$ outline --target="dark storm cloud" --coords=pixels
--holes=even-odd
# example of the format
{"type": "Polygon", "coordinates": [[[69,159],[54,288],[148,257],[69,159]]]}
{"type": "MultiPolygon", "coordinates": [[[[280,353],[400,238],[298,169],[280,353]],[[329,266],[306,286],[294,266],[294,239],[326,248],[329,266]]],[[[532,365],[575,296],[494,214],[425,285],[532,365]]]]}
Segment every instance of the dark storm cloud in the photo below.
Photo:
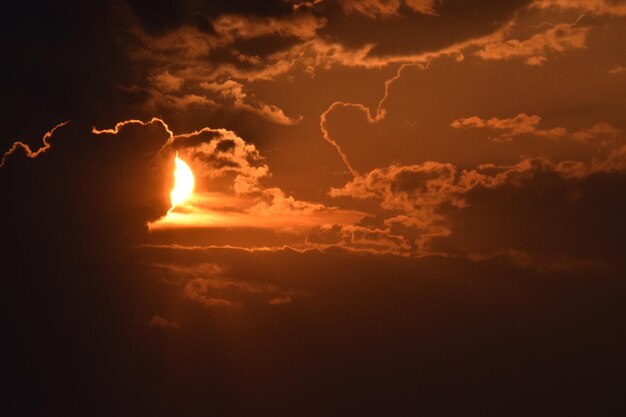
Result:
{"type": "MultiPolygon", "coordinates": [[[[130,246],[147,238],[147,222],[163,216],[170,207],[169,194],[173,179],[173,155],[159,152],[171,136],[160,120],[147,123],[133,122],[118,125],[116,129],[96,134],[87,126],[73,121],[59,126],[46,137],[41,148],[18,144],[5,154],[0,176],[3,203],[0,208],[0,269],[2,292],[2,324],[8,342],[2,350],[10,359],[5,371],[5,379],[11,383],[10,402],[5,402],[3,413],[7,415],[68,414],[67,394],[81,389],[78,401],[85,403],[105,387],[92,383],[100,378],[107,378],[124,357],[117,354],[125,349],[129,319],[136,307],[126,301],[136,289],[137,282],[121,268],[130,246]]],[[[93,413],[99,408],[93,403],[81,412],[93,413]]],[[[153,324],[162,327],[162,320],[153,324]]],[[[147,328],[149,316],[143,322],[147,328]]]]}
{"type": "Polygon", "coordinates": [[[55,129],[45,140],[40,151],[32,151],[25,145],[17,145],[4,155],[4,162],[0,170],[0,181],[5,201],[11,201],[0,209],[3,256],[16,257],[18,263],[25,251],[35,256],[75,256],[82,252],[107,251],[119,245],[141,241],[147,233],[146,223],[164,215],[169,208],[169,190],[173,181],[171,154],[159,153],[171,135],[161,122],[155,120],[148,123],[132,122],[119,126],[119,131],[105,131],[98,135],[79,123],[68,123],[55,129]]]}

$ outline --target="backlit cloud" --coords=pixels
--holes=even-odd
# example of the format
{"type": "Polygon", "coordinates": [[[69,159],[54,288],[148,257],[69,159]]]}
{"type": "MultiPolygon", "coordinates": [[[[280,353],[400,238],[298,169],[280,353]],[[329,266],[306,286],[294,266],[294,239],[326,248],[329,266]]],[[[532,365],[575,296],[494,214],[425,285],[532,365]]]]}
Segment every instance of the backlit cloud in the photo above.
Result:
{"type": "Polygon", "coordinates": [[[587,39],[590,29],[587,27],[578,27],[568,24],[558,24],[542,33],[536,34],[525,40],[509,39],[486,44],[482,49],[478,50],[475,54],[480,57],[487,60],[502,60],[518,58],[524,58],[527,65],[542,65],[550,54],[557,53],[562,53],[569,50],[585,48],[587,39]]]}
{"type": "Polygon", "coordinates": [[[524,135],[533,135],[541,137],[556,139],[567,139],[584,142],[593,142],[598,143],[613,142],[620,137],[623,131],[607,123],[601,122],[596,124],[589,128],[582,129],[569,133],[565,127],[556,127],[549,129],[543,129],[537,128],[542,118],[537,115],[530,116],[524,113],[520,113],[513,118],[503,119],[493,117],[489,119],[485,119],[475,116],[455,120],[451,123],[451,127],[456,128],[469,128],[490,129],[494,131],[505,131],[501,135],[490,138],[496,142],[511,141],[514,137],[524,135]]]}
{"type": "Polygon", "coordinates": [[[626,4],[618,0],[617,1],[611,0],[536,0],[532,3],[531,7],[542,9],[552,9],[575,10],[590,13],[597,15],[622,16],[626,16],[626,4]]]}

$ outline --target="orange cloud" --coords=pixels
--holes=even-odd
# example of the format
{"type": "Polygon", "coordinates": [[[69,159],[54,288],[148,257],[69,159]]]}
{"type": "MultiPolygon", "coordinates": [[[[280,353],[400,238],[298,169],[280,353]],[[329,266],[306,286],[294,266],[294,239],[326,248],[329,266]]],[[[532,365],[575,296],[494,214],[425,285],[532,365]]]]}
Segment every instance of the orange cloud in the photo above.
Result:
{"type": "Polygon", "coordinates": [[[11,148],[3,154],[2,160],[0,162],[0,169],[5,164],[5,160],[11,155],[16,152],[20,150],[24,152],[25,156],[29,158],[35,158],[39,155],[49,150],[51,147],[49,140],[55,132],[58,129],[68,124],[69,120],[64,122],[60,123],[44,134],[42,141],[43,145],[38,149],[34,151],[25,143],[20,141],[14,142],[11,148]]]}
{"type": "Polygon", "coordinates": [[[231,310],[239,310],[241,306],[239,304],[223,298],[218,298],[208,295],[208,290],[210,287],[207,280],[198,278],[190,281],[184,287],[184,296],[189,299],[211,308],[221,308],[231,310]]]}
{"type": "Polygon", "coordinates": [[[502,135],[492,138],[491,139],[497,142],[510,141],[513,137],[526,134],[533,134],[538,136],[551,137],[562,137],[566,135],[566,129],[559,127],[547,130],[538,129],[537,127],[541,120],[541,117],[537,115],[528,115],[524,113],[520,113],[513,118],[503,119],[493,117],[489,119],[483,119],[477,116],[462,118],[455,120],[451,123],[451,127],[456,128],[487,128],[505,131],[502,135]]]}
{"type": "Polygon", "coordinates": [[[161,315],[155,314],[151,319],[148,324],[151,327],[161,328],[175,331],[180,329],[180,325],[174,321],[167,320],[167,319],[160,316],[161,315]]]}
{"type": "Polygon", "coordinates": [[[342,210],[335,207],[328,207],[323,204],[299,200],[287,194],[279,188],[266,186],[260,182],[270,177],[270,170],[257,148],[230,130],[204,128],[190,133],[172,135],[166,149],[177,151],[182,159],[189,164],[196,178],[196,189],[191,198],[179,205],[163,218],[149,224],[152,230],[186,227],[247,227],[263,229],[270,228],[281,230],[302,231],[325,224],[351,224],[363,217],[363,213],[355,210],[342,210]]]}
{"type": "Polygon", "coordinates": [[[623,65],[618,65],[618,66],[611,68],[608,72],[613,75],[625,74],[626,72],[626,67],[622,66],[623,65]]]}
{"type": "MultiPolygon", "coordinates": [[[[223,276],[230,271],[218,265],[203,263],[191,265],[181,265],[174,263],[155,263],[149,262],[146,266],[157,269],[166,279],[171,278],[170,284],[182,288],[182,297],[210,308],[224,309],[234,311],[240,310],[243,306],[249,303],[265,302],[269,299],[268,303],[274,305],[292,303],[293,297],[304,294],[300,291],[286,289],[265,281],[239,279],[223,276]]],[[[161,324],[161,320],[152,318],[156,325],[161,324]]]]}
{"type": "Polygon", "coordinates": [[[278,297],[273,298],[267,302],[269,303],[267,304],[274,305],[281,305],[288,304],[292,303],[292,298],[289,296],[280,296],[278,297]]]}
{"type": "Polygon", "coordinates": [[[542,65],[545,61],[549,53],[561,53],[568,50],[585,48],[587,37],[591,28],[585,27],[577,27],[572,24],[558,24],[542,33],[536,34],[525,40],[510,39],[488,43],[481,49],[474,53],[483,59],[490,60],[504,60],[516,58],[526,58],[527,65],[542,65]]]}
{"type": "Polygon", "coordinates": [[[609,0],[536,0],[529,6],[533,8],[544,9],[579,10],[579,11],[601,16],[606,15],[619,17],[620,16],[626,16],[626,5],[619,1],[609,0]]]}
{"type": "Polygon", "coordinates": [[[342,149],[336,140],[332,138],[327,124],[329,115],[335,110],[339,108],[351,108],[363,113],[366,117],[368,123],[376,123],[384,119],[386,114],[384,107],[385,103],[388,98],[391,86],[398,80],[405,69],[409,67],[415,67],[424,69],[424,66],[420,64],[403,64],[398,69],[395,76],[385,81],[384,86],[384,94],[378,104],[374,115],[369,108],[362,104],[358,103],[335,102],[330,105],[328,109],[321,114],[320,119],[320,129],[324,139],[334,147],[340,156],[342,160],[352,175],[356,177],[359,175],[358,171],[352,166],[347,155],[342,149]]]}
{"type": "Polygon", "coordinates": [[[412,11],[425,14],[435,14],[435,0],[347,0],[341,0],[340,4],[347,14],[358,13],[373,18],[387,18],[399,15],[402,6],[412,11]]]}
{"type": "Polygon", "coordinates": [[[290,117],[286,116],[283,110],[274,105],[267,104],[257,99],[254,95],[245,93],[243,84],[239,82],[230,79],[223,82],[202,82],[198,85],[204,89],[218,94],[224,98],[232,99],[235,108],[246,110],[259,115],[278,124],[288,125],[292,125],[302,120],[302,116],[294,117],[290,117]]]}
{"type": "Polygon", "coordinates": [[[601,122],[589,128],[579,130],[569,134],[566,128],[561,127],[557,127],[550,129],[539,129],[538,126],[542,118],[537,115],[528,115],[524,113],[520,113],[513,118],[503,119],[493,117],[489,119],[483,119],[477,116],[454,120],[450,126],[457,129],[462,128],[485,128],[506,131],[501,135],[490,139],[499,142],[510,141],[516,136],[528,134],[542,137],[558,139],[561,138],[568,138],[575,141],[605,143],[611,142],[619,138],[623,131],[607,123],[601,122]]]}

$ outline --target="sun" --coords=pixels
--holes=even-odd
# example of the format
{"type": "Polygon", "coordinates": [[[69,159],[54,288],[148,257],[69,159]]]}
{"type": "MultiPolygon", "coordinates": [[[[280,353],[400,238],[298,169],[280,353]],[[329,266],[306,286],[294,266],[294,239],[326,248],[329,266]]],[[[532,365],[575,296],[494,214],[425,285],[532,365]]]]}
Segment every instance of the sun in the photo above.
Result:
{"type": "Polygon", "coordinates": [[[173,208],[187,200],[193,192],[195,184],[195,179],[193,173],[188,165],[183,160],[179,158],[177,152],[175,160],[174,185],[170,194],[172,207],[173,208]]]}

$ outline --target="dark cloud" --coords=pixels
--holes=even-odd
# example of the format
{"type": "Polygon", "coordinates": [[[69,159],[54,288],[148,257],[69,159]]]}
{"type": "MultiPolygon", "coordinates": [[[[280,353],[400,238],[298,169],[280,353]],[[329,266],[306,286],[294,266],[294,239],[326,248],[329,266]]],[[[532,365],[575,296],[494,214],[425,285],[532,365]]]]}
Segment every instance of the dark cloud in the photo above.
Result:
{"type": "Polygon", "coordinates": [[[566,178],[541,164],[537,164],[516,179],[495,187],[476,187],[465,195],[467,207],[447,209],[452,235],[441,239],[443,245],[449,244],[466,253],[491,254],[511,252],[529,255],[528,263],[532,263],[535,257],[539,263],[551,260],[566,267],[569,260],[574,267],[577,262],[588,261],[622,263],[622,255],[626,244],[624,223],[621,219],[626,207],[626,200],[623,193],[615,192],[626,187],[626,174],[622,172],[597,172],[581,178],[566,178]]]}
{"type": "Polygon", "coordinates": [[[120,126],[119,131],[105,131],[97,135],[87,127],[77,123],[70,123],[59,127],[45,140],[48,144],[44,152],[34,153],[24,145],[15,147],[4,156],[4,163],[0,171],[0,182],[6,201],[12,202],[1,207],[2,252],[4,256],[20,262],[24,251],[35,257],[43,256],[52,258],[59,256],[68,259],[77,254],[103,251],[107,252],[117,245],[128,245],[145,239],[148,221],[153,221],[164,215],[170,207],[169,190],[173,182],[171,154],[159,153],[171,136],[160,121],[155,120],[149,123],[133,122],[120,126]]]}
{"type": "Polygon", "coordinates": [[[405,9],[398,16],[372,21],[371,17],[361,15],[334,13],[330,15],[328,25],[319,34],[351,48],[357,48],[369,44],[375,45],[369,53],[374,56],[407,55],[435,51],[472,38],[477,38],[493,32],[511,18],[513,13],[529,3],[524,0],[503,2],[490,0],[477,2],[468,2],[460,0],[448,0],[435,3],[435,14],[421,14],[405,9]],[[376,25],[378,31],[371,31],[372,24],[376,25]]]}
{"type": "MultiPolygon", "coordinates": [[[[514,415],[526,415],[541,405],[541,414],[566,409],[575,414],[589,410],[616,411],[619,407],[618,370],[624,365],[619,355],[623,325],[617,318],[623,308],[618,293],[623,293],[623,282],[609,270],[588,269],[572,273],[532,271],[501,260],[477,262],[439,258],[402,259],[392,256],[351,255],[343,252],[245,251],[230,249],[145,248],[140,250],[144,262],[167,258],[202,275],[203,263],[220,263],[221,272],[240,284],[253,288],[287,286],[302,291],[279,309],[262,302],[257,293],[243,291],[239,311],[213,309],[213,315],[207,314],[205,305],[186,299],[185,285],[168,289],[170,313],[181,323],[180,338],[168,342],[168,349],[187,351],[177,362],[162,365],[167,376],[174,372],[187,380],[186,386],[196,386],[196,381],[221,379],[229,369],[240,369],[246,379],[233,381],[237,387],[222,386],[218,393],[237,389],[240,409],[232,404],[222,406],[233,413],[331,415],[347,413],[371,415],[393,411],[397,415],[413,415],[419,412],[431,415],[453,414],[471,410],[481,414],[497,414],[508,410],[514,415]],[[210,356],[202,353],[210,339],[224,351],[210,356]],[[221,361],[227,368],[215,367],[208,378],[204,370],[221,361]],[[200,362],[187,348],[190,344],[205,358],[200,362]],[[525,399],[511,412],[510,405],[520,394],[525,399]],[[584,358],[594,354],[603,358],[593,365],[584,358]]],[[[191,411],[220,405],[197,405],[189,391],[184,393],[191,411]]],[[[175,398],[159,397],[160,406],[176,408],[175,398]]]]}
{"type": "Polygon", "coordinates": [[[116,88],[117,83],[124,83],[133,78],[136,68],[131,68],[124,54],[116,46],[116,29],[124,22],[114,22],[111,11],[113,3],[104,1],[95,1],[85,4],[73,1],[58,1],[53,4],[48,2],[15,3],[1,16],[2,47],[5,64],[0,71],[0,84],[4,95],[0,120],[4,127],[0,139],[3,150],[18,138],[36,144],[43,132],[63,119],[94,123],[110,124],[130,116],[120,114],[129,111],[133,103],[116,88]]]}
{"type": "Polygon", "coordinates": [[[342,251],[251,251],[223,248],[206,249],[142,247],[136,250],[136,265],[100,265],[74,271],[70,281],[55,280],[54,291],[38,294],[31,278],[28,294],[17,292],[14,283],[3,290],[4,306],[19,307],[22,315],[9,315],[5,333],[14,343],[7,375],[12,381],[8,406],[18,407],[10,415],[67,415],[68,403],[76,415],[88,412],[103,415],[136,413],[156,415],[254,414],[297,415],[378,414],[393,411],[394,415],[480,413],[526,415],[541,407],[540,416],[566,410],[576,414],[620,412],[624,326],[622,322],[624,282],[612,269],[539,272],[516,266],[503,259],[481,262],[435,257],[419,259],[349,254],[342,251]],[[238,308],[226,308],[226,294],[237,297],[238,308]],[[509,407],[523,396],[514,411],[509,407]],[[277,295],[287,287],[290,295],[277,295]]]}
{"type": "MultiPolygon", "coordinates": [[[[532,267],[575,267],[585,263],[603,263],[620,264],[626,232],[622,227],[621,214],[626,208],[626,202],[616,190],[624,188],[624,168],[617,152],[606,159],[587,163],[577,161],[553,162],[544,158],[525,159],[513,166],[486,165],[470,170],[461,170],[451,164],[429,162],[419,165],[401,166],[395,165],[371,171],[355,178],[343,187],[331,189],[330,196],[337,198],[369,199],[377,202],[379,206],[367,223],[362,223],[361,234],[381,234],[387,237],[375,239],[381,244],[391,237],[405,244],[394,247],[397,253],[438,253],[462,255],[472,258],[489,258],[495,256],[510,256],[532,267]]],[[[348,247],[359,247],[352,234],[352,239],[337,238],[333,243],[348,247]]],[[[345,228],[339,228],[340,236],[350,231],[345,228]]]]}
{"type": "Polygon", "coordinates": [[[240,0],[230,1],[226,0],[212,1],[184,0],[185,1],[169,0],[148,1],[142,0],[127,0],[130,6],[139,19],[145,29],[151,33],[158,35],[185,25],[192,25],[205,32],[212,33],[213,29],[211,19],[223,14],[240,14],[252,16],[272,16],[289,15],[292,10],[292,6],[282,0],[273,0],[260,2],[252,0],[240,0]]]}
{"type": "Polygon", "coordinates": [[[606,0],[468,1],[454,0],[172,1],[16,3],[0,17],[2,36],[0,139],[0,289],[5,391],[2,415],[203,416],[486,415],[624,415],[623,387],[625,371],[624,281],[626,158],[624,109],[623,3],[606,0]],[[189,165],[196,179],[191,198],[170,208],[175,153],[189,165]]]}

